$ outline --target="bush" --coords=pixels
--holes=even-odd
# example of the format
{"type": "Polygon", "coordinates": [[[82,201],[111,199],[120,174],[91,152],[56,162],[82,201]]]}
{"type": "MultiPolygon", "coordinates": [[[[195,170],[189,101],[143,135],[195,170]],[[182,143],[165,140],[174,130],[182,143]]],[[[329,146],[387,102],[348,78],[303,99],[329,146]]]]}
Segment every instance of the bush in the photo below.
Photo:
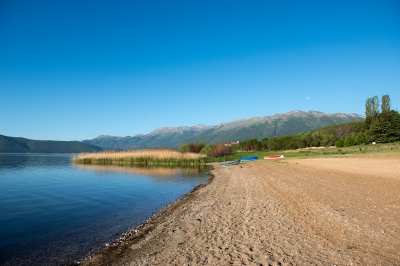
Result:
{"type": "Polygon", "coordinates": [[[353,146],[354,145],[354,141],[353,137],[349,136],[344,140],[343,145],[345,147],[353,146]]]}
{"type": "Polygon", "coordinates": [[[213,148],[212,145],[206,144],[208,145],[206,145],[201,149],[200,153],[203,154],[207,154],[211,153],[213,148]]]}
{"type": "Polygon", "coordinates": [[[208,156],[213,157],[221,157],[229,155],[233,152],[233,147],[231,146],[225,146],[225,145],[221,143],[216,143],[218,144],[213,145],[211,151],[207,153],[208,156]]]}
{"type": "Polygon", "coordinates": [[[259,150],[259,144],[258,139],[254,138],[255,139],[251,139],[243,141],[239,143],[239,147],[241,150],[248,151],[254,151],[259,150]]]}
{"type": "Polygon", "coordinates": [[[358,133],[355,138],[354,141],[355,139],[355,144],[359,145],[364,144],[366,144],[366,142],[364,134],[360,133],[358,133]]]}
{"type": "Polygon", "coordinates": [[[369,130],[367,130],[363,132],[364,137],[365,141],[366,144],[371,143],[374,141],[374,137],[373,136],[369,130]]]}
{"type": "Polygon", "coordinates": [[[344,140],[336,140],[338,141],[334,141],[336,142],[334,143],[336,147],[343,147],[344,146],[343,141],[344,140]]]}
{"type": "Polygon", "coordinates": [[[204,142],[200,142],[196,143],[188,143],[180,146],[179,149],[180,152],[185,152],[200,153],[201,150],[206,146],[204,142]]]}

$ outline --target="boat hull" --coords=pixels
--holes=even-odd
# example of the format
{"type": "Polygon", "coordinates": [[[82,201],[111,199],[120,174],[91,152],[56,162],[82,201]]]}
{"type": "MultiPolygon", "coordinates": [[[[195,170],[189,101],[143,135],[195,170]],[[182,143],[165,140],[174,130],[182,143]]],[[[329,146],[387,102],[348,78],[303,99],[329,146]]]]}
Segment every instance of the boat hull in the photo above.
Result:
{"type": "Polygon", "coordinates": [[[268,156],[264,156],[264,159],[279,159],[284,158],[284,155],[272,155],[268,156]]]}
{"type": "Polygon", "coordinates": [[[238,165],[240,162],[240,160],[235,161],[227,162],[220,164],[221,166],[225,166],[238,165]]]}
{"type": "Polygon", "coordinates": [[[245,157],[240,159],[241,162],[251,161],[258,160],[258,157],[256,156],[252,156],[248,157],[245,157]]]}

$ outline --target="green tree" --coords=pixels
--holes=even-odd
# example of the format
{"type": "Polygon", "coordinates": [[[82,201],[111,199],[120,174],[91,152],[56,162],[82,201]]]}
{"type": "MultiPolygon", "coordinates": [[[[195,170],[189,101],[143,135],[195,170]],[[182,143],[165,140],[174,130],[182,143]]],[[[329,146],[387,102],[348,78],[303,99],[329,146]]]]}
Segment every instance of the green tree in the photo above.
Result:
{"type": "Polygon", "coordinates": [[[325,133],[322,135],[321,146],[330,146],[334,145],[335,139],[335,137],[333,133],[325,133]]]}
{"type": "Polygon", "coordinates": [[[372,107],[372,98],[367,98],[366,101],[365,106],[366,122],[369,125],[370,124],[372,120],[372,115],[373,117],[372,112],[373,114],[372,107]]]}
{"type": "Polygon", "coordinates": [[[280,143],[279,148],[279,149],[284,150],[290,149],[293,150],[298,148],[302,146],[301,143],[301,139],[296,136],[284,136],[278,138],[278,142],[280,143]]]}
{"type": "Polygon", "coordinates": [[[312,136],[312,140],[311,141],[310,146],[319,147],[321,144],[322,139],[322,135],[320,134],[320,130],[316,130],[318,131],[313,132],[312,136]]]}
{"type": "Polygon", "coordinates": [[[379,100],[378,96],[374,96],[373,98],[372,96],[372,116],[375,117],[380,113],[379,109],[380,103],[379,105],[379,100]]]}
{"type": "Polygon", "coordinates": [[[268,141],[268,150],[274,151],[279,150],[280,150],[280,146],[278,140],[278,138],[276,137],[272,138],[271,137],[268,141]]]}
{"type": "Polygon", "coordinates": [[[304,132],[306,133],[301,134],[300,138],[302,142],[303,142],[305,147],[310,147],[310,145],[311,147],[312,137],[310,132],[304,132]]]}
{"type": "Polygon", "coordinates": [[[260,151],[264,151],[268,149],[268,143],[269,139],[268,138],[264,138],[260,141],[259,145],[259,149],[260,151]]]}
{"type": "Polygon", "coordinates": [[[382,98],[382,103],[381,110],[382,108],[382,113],[390,111],[390,107],[391,103],[390,104],[390,99],[389,95],[383,95],[382,98]]]}
{"type": "Polygon", "coordinates": [[[211,153],[213,148],[212,145],[206,144],[208,145],[206,145],[201,149],[200,153],[203,154],[209,154],[211,153]]]}
{"type": "Polygon", "coordinates": [[[374,138],[371,132],[369,131],[371,130],[365,130],[363,133],[365,141],[366,144],[371,143],[374,141],[374,138]]]}
{"type": "Polygon", "coordinates": [[[259,144],[258,139],[254,138],[255,139],[251,139],[243,141],[239,143],[239,147],[243,150],[248,151],[254,151],[259,150],[259,144]]]}
{"type": "Polygon", "coordinates": [[[366,143],[365,137],[363,133],[359,133],[357,134],[356,135],[354,139],[355,143],[355,144],[359,145],[363,144],[367,144],[366,143]]]}
{"type": "Polygon", "coordinates": [[[181,152],[188,152],[199,153],[205,145],[205,143],[204,142],[192,143],[192,142],[180,146],[178,149],[181,152]]]}
{"type": "Polygon", "coordinates": [[[335,143],[334,143],[336,147],[343,147],[344,143],[343,144],[344,141],[340,139],[340,140],[335,141],[335,143]]]}
{"type": "Polygon", "coordinates": [[[371,133],[375,141],[379,143],[384,143],[398,141],[400,140],[400,114],[396,111],[392,110],[387,112],[382,113],[373,120],[370,127],[371,133]]]}
{"type": "Polygon", "coordinates": [[[354,144],[354,140],[352,136],[349,136],[344,140],[343,145],[345,147],[353,146],[354,144]]]}
{"type": "Polygon", "coordinates": [[[180,146],[179,147],[178,149],[179,151],[184,153],[189,152],[191,144],[189,142],[188,144],[184,144],[180,146]]]}

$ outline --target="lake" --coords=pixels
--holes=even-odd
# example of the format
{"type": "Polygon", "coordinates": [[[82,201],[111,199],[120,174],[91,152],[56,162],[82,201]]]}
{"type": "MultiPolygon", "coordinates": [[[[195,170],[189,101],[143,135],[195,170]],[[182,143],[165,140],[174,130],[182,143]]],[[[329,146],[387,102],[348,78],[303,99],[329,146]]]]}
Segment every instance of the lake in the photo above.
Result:
{"type": "Polygon", "coordinates": [[[206,169],[129,168],[113,167],[87,167],[70,164],[71,155],[37,154],[0,154],[0,265],[64,265],[81,260],[95,250],[114,240],[130,228],[137,226],[167,205],[189,192],[196,186],[207,181],[206,169]]]}

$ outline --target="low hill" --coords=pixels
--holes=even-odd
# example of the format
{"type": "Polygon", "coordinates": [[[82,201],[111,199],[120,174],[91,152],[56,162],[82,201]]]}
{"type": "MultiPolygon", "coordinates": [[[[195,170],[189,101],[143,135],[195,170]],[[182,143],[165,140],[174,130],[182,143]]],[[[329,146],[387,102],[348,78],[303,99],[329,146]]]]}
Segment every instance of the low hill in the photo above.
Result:
{"type": "Polygon", "coordinates": [[[127,149],[153,147],[160,147],[177,148],[184,143],[205,141],[207,143],[237,141],[241,141],[253,138],[261,139],[267,137],[295,135],[305,131],[309,131],[332,125],[336,125],[350,122],[363,121],[365,117],[357,114],[337,113],[332,114],[314,111],[291,111],[291,112],[276,114],[271,116],[257,117],[233,121],[212,126],[198,125],[191,127],[169,127],[159,128],[146,135],[141,134],[131,137],[100,136],[94,139],[82,141],[85,143],[99,146],[111,149],[127,149]]]}
{"type": "Polygon", "coordinates": [[[93,145],[87,144],[77,141],[54,141],[34,140],[17,137],[11,137],[0,135],[0,153],[69,153],[90,152],[94,152],[103,150],[105,148],[98,147],[93,145]]]}

